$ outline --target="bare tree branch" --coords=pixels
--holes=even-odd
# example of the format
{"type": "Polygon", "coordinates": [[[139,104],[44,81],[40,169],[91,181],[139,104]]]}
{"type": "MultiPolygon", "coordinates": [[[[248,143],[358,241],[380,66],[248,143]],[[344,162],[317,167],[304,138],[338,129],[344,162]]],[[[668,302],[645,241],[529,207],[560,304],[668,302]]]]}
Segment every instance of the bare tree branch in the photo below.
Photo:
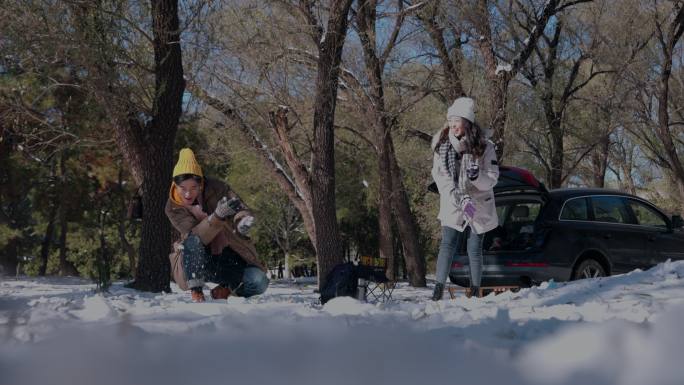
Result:
{"type": "MultiPolygon", "coordinates": [[[[285,169],[279,162],[268,146],[248,124],[247,124],[234,107],[211,96],[205,91],[193,82],[187,81],[187,88],[193,95],[221,113],[226,117],[237,125],[237,126],[250,141],[253,148],[255,148],[264,160],[270,164],[269,170],[271,171],[288,194],[294,193],[299,199],[304,200],[304,196],[293,180],[288,174],[285,169]]],[[[219,123],[221,127],[225,127],[224,125],[219,123]]]]}

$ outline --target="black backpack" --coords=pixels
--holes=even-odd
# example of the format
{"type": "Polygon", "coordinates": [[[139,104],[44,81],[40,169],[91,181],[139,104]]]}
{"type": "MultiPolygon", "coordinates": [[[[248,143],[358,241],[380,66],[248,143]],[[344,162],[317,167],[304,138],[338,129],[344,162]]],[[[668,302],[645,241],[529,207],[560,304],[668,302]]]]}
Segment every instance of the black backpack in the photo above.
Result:
{"type": "Polygon", "coordinates": [[[328,275],[325,284],[321,290],[320,295],[321,304],[324,304],[333,298],[341,296],[347,296],[356,297],[357,289],[357,275],[356,268],[351,262],[336,265],[328,275]]]}

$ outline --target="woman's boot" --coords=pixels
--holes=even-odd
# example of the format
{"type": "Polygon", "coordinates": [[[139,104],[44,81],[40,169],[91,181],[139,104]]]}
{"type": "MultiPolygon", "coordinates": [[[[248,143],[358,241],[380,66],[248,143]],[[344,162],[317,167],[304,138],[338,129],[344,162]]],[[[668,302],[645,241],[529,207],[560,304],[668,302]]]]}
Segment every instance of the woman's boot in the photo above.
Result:
{"type": "Polygon", "coordinates": [[[433,293],[432,298],[433,301],[438,301],[442,299],[443,295],[444,288],[444,284],[440,283],[436,283],[433,293]]]}
{"type": "Polygon", "coordinates": [[[470,289],[470,293],[469,297],[475,296],[476,298],[480,298],[480,287],[478,286],[471,286],[470,289]]]}

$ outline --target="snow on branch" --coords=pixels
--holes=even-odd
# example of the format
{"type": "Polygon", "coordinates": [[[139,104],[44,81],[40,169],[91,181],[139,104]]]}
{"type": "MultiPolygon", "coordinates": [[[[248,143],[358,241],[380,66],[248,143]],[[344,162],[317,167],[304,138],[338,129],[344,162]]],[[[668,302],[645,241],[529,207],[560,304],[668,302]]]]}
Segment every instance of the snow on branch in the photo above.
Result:
{"type": "MultiPolygon", "coordinates": [[[[558,11],[557,7],[560,0],[547,0],[543,7],[540,15],[537,19],[535,25],[530,32],[529,36],[524,41],[523,49],[511,60],[510,70],[505,70],[512,75],[515,75],[527,60],[533,51],[539,38],[542,34],[551,17],[555,15],[558,11]]],[[[497,66],[497,75],[501,72],[497,66]]]]}
{"type": "Polygon", "coordinates": [[[501,63],[497,65],[495,72],[496,75],[499,75],[500,72],[511,72],[513,68],[512,68],[511,64],[506,63],[502,64],[501,63]]]}

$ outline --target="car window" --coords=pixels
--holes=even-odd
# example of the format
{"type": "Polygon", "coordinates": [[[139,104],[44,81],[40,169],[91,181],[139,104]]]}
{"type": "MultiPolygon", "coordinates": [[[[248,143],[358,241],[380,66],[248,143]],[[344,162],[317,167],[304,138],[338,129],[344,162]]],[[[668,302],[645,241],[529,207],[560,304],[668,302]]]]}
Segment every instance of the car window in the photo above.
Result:
{"type": "Polygon", "coordinates": [[[496,208],[497,215],[499,226],[502,226],[504,222],[507,208],[511,206],[508,205],[497,205],[496,208]]]}
{"type": "Polygon", "coordinates": [[[483,246],[485,250],[492,251],[498,251],[523,250],[532,245],[533,241],[534,223],[539,215],[542,206],[540,202],[515,202],[497,207],[497,214],[500,215],[499,219],[500,225],[495,229],[486,234],[483,246]]]}
{"type": "Polygon", "coordinates": [[[620,223],[628,224],[632,223],[626,205],[621,197],[600,196],[602,197],[593,197],[591,198],[594,215],[594,220],[599,222],[620,223]]]}
{"type": "Polygon", "coordinates": [[[589,220],[588,211],[587,200],[584,198],[575,198],[567,201],[564,206],[560,218],[562,220],[589,220]]]}
{"type": "Polygon", "coordinates": [[[629,203],[637,219],[639,225],[655,227],[663,229],[667,229],[667,223],[663,216],[651,207],[641,202],[631,199],[630,198],[629,203]]]}

